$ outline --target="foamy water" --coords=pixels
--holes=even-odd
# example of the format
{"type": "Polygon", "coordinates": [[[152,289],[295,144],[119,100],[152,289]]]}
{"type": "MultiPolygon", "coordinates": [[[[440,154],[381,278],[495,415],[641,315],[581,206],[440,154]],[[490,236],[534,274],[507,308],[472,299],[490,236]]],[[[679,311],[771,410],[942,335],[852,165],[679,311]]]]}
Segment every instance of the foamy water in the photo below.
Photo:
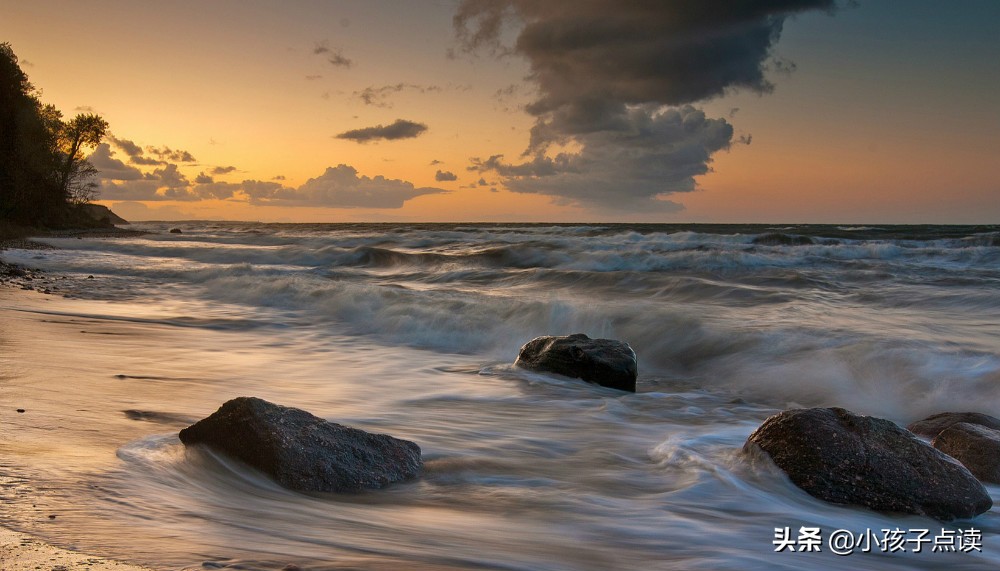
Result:
{"type": "Polygon", "coordinates": [[[6,373],[3,402],[28,412],[0,417],[14,436],[0,441],[0,522],[61,543],[172,569],[235,566],[252,569],[323,568],[649,569],[884,569],[993,568],[1000,563],[1000,522],[993,511],[970,521],[948,523],[827,504],[801,492],[765,463],[749,461],[740,451],[746,437],[769,415],[791,406],[839,406],[905,423],[948,409],[1000,413],[1000,235],[995,228],[781,227],[785,237],[810,236],[810,245],[779,245],[767,227],[399,225],[287,225],[191,223],[172,235],[166,225],[138,225],[157,234],[117,240],[51,239],[55,251],[4,251],[3,258],[67,277],[55,288],[69,299],[41,298],[13,309],[23,324],[0,329],[6,373]],[[417,481],[358,496],[314,496],[292,493],[223,458],[183,448],[176,432],[240,394],[257,396],[357,427],[416,441],[424,451],[425,475],[417,481]],[[519,346],[537,335],[578,333],[627,340],[639,355],[639,391],[634,395],[512,368],[519,346]],[[838,529],[982,529],[982,553],[774,553],[775,527],[838,529]]]}

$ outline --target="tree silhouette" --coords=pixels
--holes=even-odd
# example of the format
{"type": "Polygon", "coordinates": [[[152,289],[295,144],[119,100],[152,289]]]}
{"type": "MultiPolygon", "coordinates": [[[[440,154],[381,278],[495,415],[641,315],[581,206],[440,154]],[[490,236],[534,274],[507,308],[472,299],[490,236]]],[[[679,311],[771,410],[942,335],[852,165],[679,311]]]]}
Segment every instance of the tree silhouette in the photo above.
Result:
{"type": "Polygon", "coordinates": [[[107,132],[108,123],[95,114],[81,114],[66,123],[55,106],[42,104],[37,91],[21,68],[10,44],[3,41],[0,45],[0,221],[31,226],[56,226],[73,222],[73,206],[91,200],[98,186],[92,181],[97,171],[83,156],[85,150],[96,147],[107,132]]]}
{"type": "Polygon", "coordinates": [[[58,136],[58,147],[62,155],[62,163],[59,173],[58,184],[68,202],[78,204],[89,202],[96,193],[97,185],[93,180],[98,171],[83,156],[84,149],[97,147],[107,132],[108,123],[96,114],[80,114],[68,122],[61,124],[58,136]]]}

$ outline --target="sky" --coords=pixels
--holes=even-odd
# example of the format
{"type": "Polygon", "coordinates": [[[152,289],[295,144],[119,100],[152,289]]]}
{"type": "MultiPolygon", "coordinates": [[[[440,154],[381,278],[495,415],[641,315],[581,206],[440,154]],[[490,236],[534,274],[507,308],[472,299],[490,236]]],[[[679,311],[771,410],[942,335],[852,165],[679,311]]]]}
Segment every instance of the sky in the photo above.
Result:
{"type": "Polygon", "coordinates": [[[225,219],[276,222],[409,221],[885,223],[1000,224],[1000,1],[844,0],[685,0],[623,3],[611,0],[327,0],[1,1],[0,41],[10,42],[31,82],[66,116],[97,112],[109,122],[111,135],[89,157],[101,173],[99,201],[129,220],[225,219]]]}

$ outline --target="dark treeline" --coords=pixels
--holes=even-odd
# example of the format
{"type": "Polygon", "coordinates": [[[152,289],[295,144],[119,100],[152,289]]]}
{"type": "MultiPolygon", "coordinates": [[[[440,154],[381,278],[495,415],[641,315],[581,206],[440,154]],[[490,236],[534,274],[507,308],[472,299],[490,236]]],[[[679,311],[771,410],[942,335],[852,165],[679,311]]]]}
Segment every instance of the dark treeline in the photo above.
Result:
{"type": "Polygon", "coordinates": [[[37,91],[21,68],[10,44],[0,42],[0,224],[41,228],[54,228],[86,225],[88,218],[81,207],[95,196],[98,186],[95,181],[96,169],[83,157],[86,151],[95,147],[106,134],[108,123],[96,114],[80,114],[67,121],[54,106],[42,103],[37,91]]]}

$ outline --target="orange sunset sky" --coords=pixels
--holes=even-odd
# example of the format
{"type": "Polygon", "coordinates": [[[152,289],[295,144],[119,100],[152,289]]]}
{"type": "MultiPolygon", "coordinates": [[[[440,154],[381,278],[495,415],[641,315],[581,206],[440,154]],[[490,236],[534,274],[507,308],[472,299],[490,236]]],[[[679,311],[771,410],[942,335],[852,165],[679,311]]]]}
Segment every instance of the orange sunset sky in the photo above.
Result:
{"type": "Polygon", "coordinates": [[[66,115],[95,111],[109,121],[112,137],[90,157],[102,174],[100,201],[130,220],[213,219],[276,221],[520,221],[1000,223],[1000,2],[775,0],[734,4],[730,14],[701,11],[697,2],[620,3],[593,1],[286,1],[182,0],[168,2],[31,0],[3,3],[0,41],[9,41],[33,84],[66,115]]]}

